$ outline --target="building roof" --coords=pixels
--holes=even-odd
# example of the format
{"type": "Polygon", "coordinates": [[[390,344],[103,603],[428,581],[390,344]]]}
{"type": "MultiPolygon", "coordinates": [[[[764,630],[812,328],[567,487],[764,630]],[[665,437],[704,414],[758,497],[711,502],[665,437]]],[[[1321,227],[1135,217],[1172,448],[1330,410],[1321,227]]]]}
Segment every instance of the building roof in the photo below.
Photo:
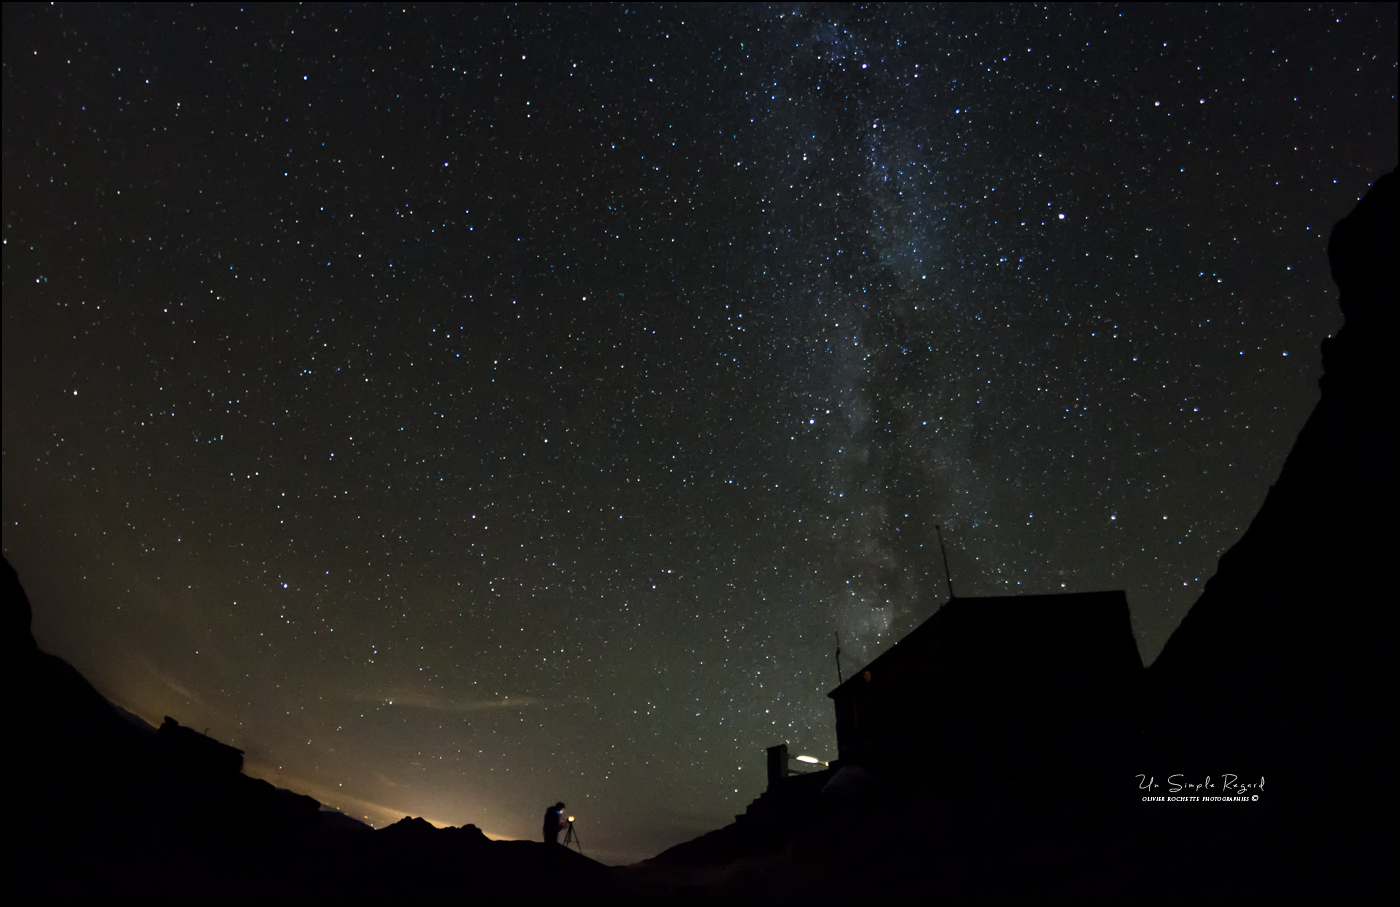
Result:
{"type": "Polygon", "coordinates": [[[936,675],[987,676],[1072,675],[1101,678],[1117,674],[1129,676],[1143,668],[1133,635],[1125,592],[1117,591],[978,598],[953,598],[920,625],[827,695],[835,699],[869,677],[911,677],[936,675]]]}

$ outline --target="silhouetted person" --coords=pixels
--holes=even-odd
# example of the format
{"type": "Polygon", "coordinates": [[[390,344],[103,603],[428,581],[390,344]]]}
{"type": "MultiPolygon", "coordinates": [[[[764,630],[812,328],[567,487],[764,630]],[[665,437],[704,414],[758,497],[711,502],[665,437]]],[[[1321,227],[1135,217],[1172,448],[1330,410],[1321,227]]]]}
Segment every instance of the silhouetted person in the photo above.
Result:
{"type": "Polygon", "coordinates": [[[561,828],[561,812],[565,807],[564,802],[559,802],[546,809],[543,822],[543,840],[548,845],[558,845],[558,838],[561,828]]]}

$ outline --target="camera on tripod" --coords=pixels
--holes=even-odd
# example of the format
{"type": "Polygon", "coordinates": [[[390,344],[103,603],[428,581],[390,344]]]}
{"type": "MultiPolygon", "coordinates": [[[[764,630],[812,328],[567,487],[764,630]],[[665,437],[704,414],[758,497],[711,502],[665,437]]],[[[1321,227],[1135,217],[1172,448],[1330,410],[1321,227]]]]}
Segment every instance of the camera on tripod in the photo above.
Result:
{"type": "Polygon", "coordinates": [[[579,841],[579,837],[575,829],[573,816],[562,817],[564,819],[563,824],[565,829],[565,833],[563,843],[566,848],[572,844],[582,855],[581,845],[579,841]]]}

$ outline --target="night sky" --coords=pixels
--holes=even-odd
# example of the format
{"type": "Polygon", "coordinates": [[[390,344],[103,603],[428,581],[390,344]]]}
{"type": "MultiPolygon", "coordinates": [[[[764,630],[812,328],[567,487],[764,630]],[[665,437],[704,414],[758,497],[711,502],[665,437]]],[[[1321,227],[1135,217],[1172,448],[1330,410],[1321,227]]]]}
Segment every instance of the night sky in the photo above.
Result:
{"type": "Polygon", "coordinates": [[[1342,323],[1324,252],[1329,229],[1397,158],[1397,7],[1206,7],[247,7],[5,6],[3,29],[3,548],[31,594],[39,645],[71,661],[115,702],[157,725],[165,714],[247,750],[248,771],[380,825],[408,815],[534,838],[546,803],[567,800],[589,855],[625,863],[726,823],[764,788],[764,746],[834,758],[835,632],[847,675],[935,611],[948,595],[934,527],[942,524],[959,596],[1126,589],[1143,658],[1150,662],[1254,513],[1318,396],[1319,342],[1342,323]]]}

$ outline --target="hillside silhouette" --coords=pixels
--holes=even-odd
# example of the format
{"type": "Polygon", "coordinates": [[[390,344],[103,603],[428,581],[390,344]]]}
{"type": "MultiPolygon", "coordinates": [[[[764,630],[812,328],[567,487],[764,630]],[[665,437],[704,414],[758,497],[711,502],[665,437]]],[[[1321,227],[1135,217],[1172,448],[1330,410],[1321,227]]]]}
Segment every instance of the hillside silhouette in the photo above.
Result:
{"type": "Polygon", "coordinates": [[[14,569],[6,559],[3,579],[5,649],[19,696],[10,733],[11,764],[21,768],[4,855],[3,891],[5,903],[224,903],[543,902],[567,891],[571,900],[589,903],[610,900],[613,892],[606,867],[560,846],[548,852],[540,842],[490,841],[476,826],[440,829],[417,817],[378,830],[338,812],[323,809],[317,800],[242,774],[242,752],[167,718],[158,730],[112,705],[70,664],[38,649],[30,629],[31,606],[14,569]]]}
{"type": "MultiPolygon", "coordinates": [[[[1346,324],[1323,344],[1322,395],[1257,515],[1150,669],[1105,651],[1102,672],[1097,691],[1049,683],[1054,657],[1017,658],[998,681],[996,708],[1037,713],[1014,735],[989,735],[958,693],[943,696],[938,713],[914,714],[933,673],[918,653],[950,652],[949,664],[985,665],[995,652],[974,600],[954,600],[944,616],[911,633],[902,655],[882,656],[849,684],[892,676],[909,689],[907,722],[896,697],[881,699],[879,747],[859,739],[830,768],[791,773],[784,747],[770,751],[769,788],[735,822],[631,867],[610,869],[577,854],[531,842],[492,842],[473,825],[441,830],[412,817],[378,831],[241,772],[243,753],[169,719],[157,730],[112,706],[69,664],[39,650],[30,631],[31,606],[10,563],[4,567],[4,645],[20,695],[10,741],[21,776],[5,848],[3,893],[7,902],[816,902],[1395,902],[1396,795],[1388,774],[1397,763],[1395,696],[1396,597],[1388,581],[1396,503],[1397,176],[1385,175],[1333,232],[1328,254],[1346,324]],[[1157,802],[1179,776],[1188,795],[1233,794],[1228,802],[1157,802]],[[1096,703],[1067,723],[1046,712],[1078,698],[1096,703]],[[1227,774],[1247,786],[1223,791],[1227,774]]],[[[1093,648],[1094,639],[1062,621],[1023,636],[1093,648]]],[[[1070,597],[996,601],[1003,612],[1074,605],[1070,597]]],[[[1127,606],[1118,592],[1079,597],[1111,619],[1127,606]]],[[[839,693],[848,732],[864,699],[839,693]]]]}

